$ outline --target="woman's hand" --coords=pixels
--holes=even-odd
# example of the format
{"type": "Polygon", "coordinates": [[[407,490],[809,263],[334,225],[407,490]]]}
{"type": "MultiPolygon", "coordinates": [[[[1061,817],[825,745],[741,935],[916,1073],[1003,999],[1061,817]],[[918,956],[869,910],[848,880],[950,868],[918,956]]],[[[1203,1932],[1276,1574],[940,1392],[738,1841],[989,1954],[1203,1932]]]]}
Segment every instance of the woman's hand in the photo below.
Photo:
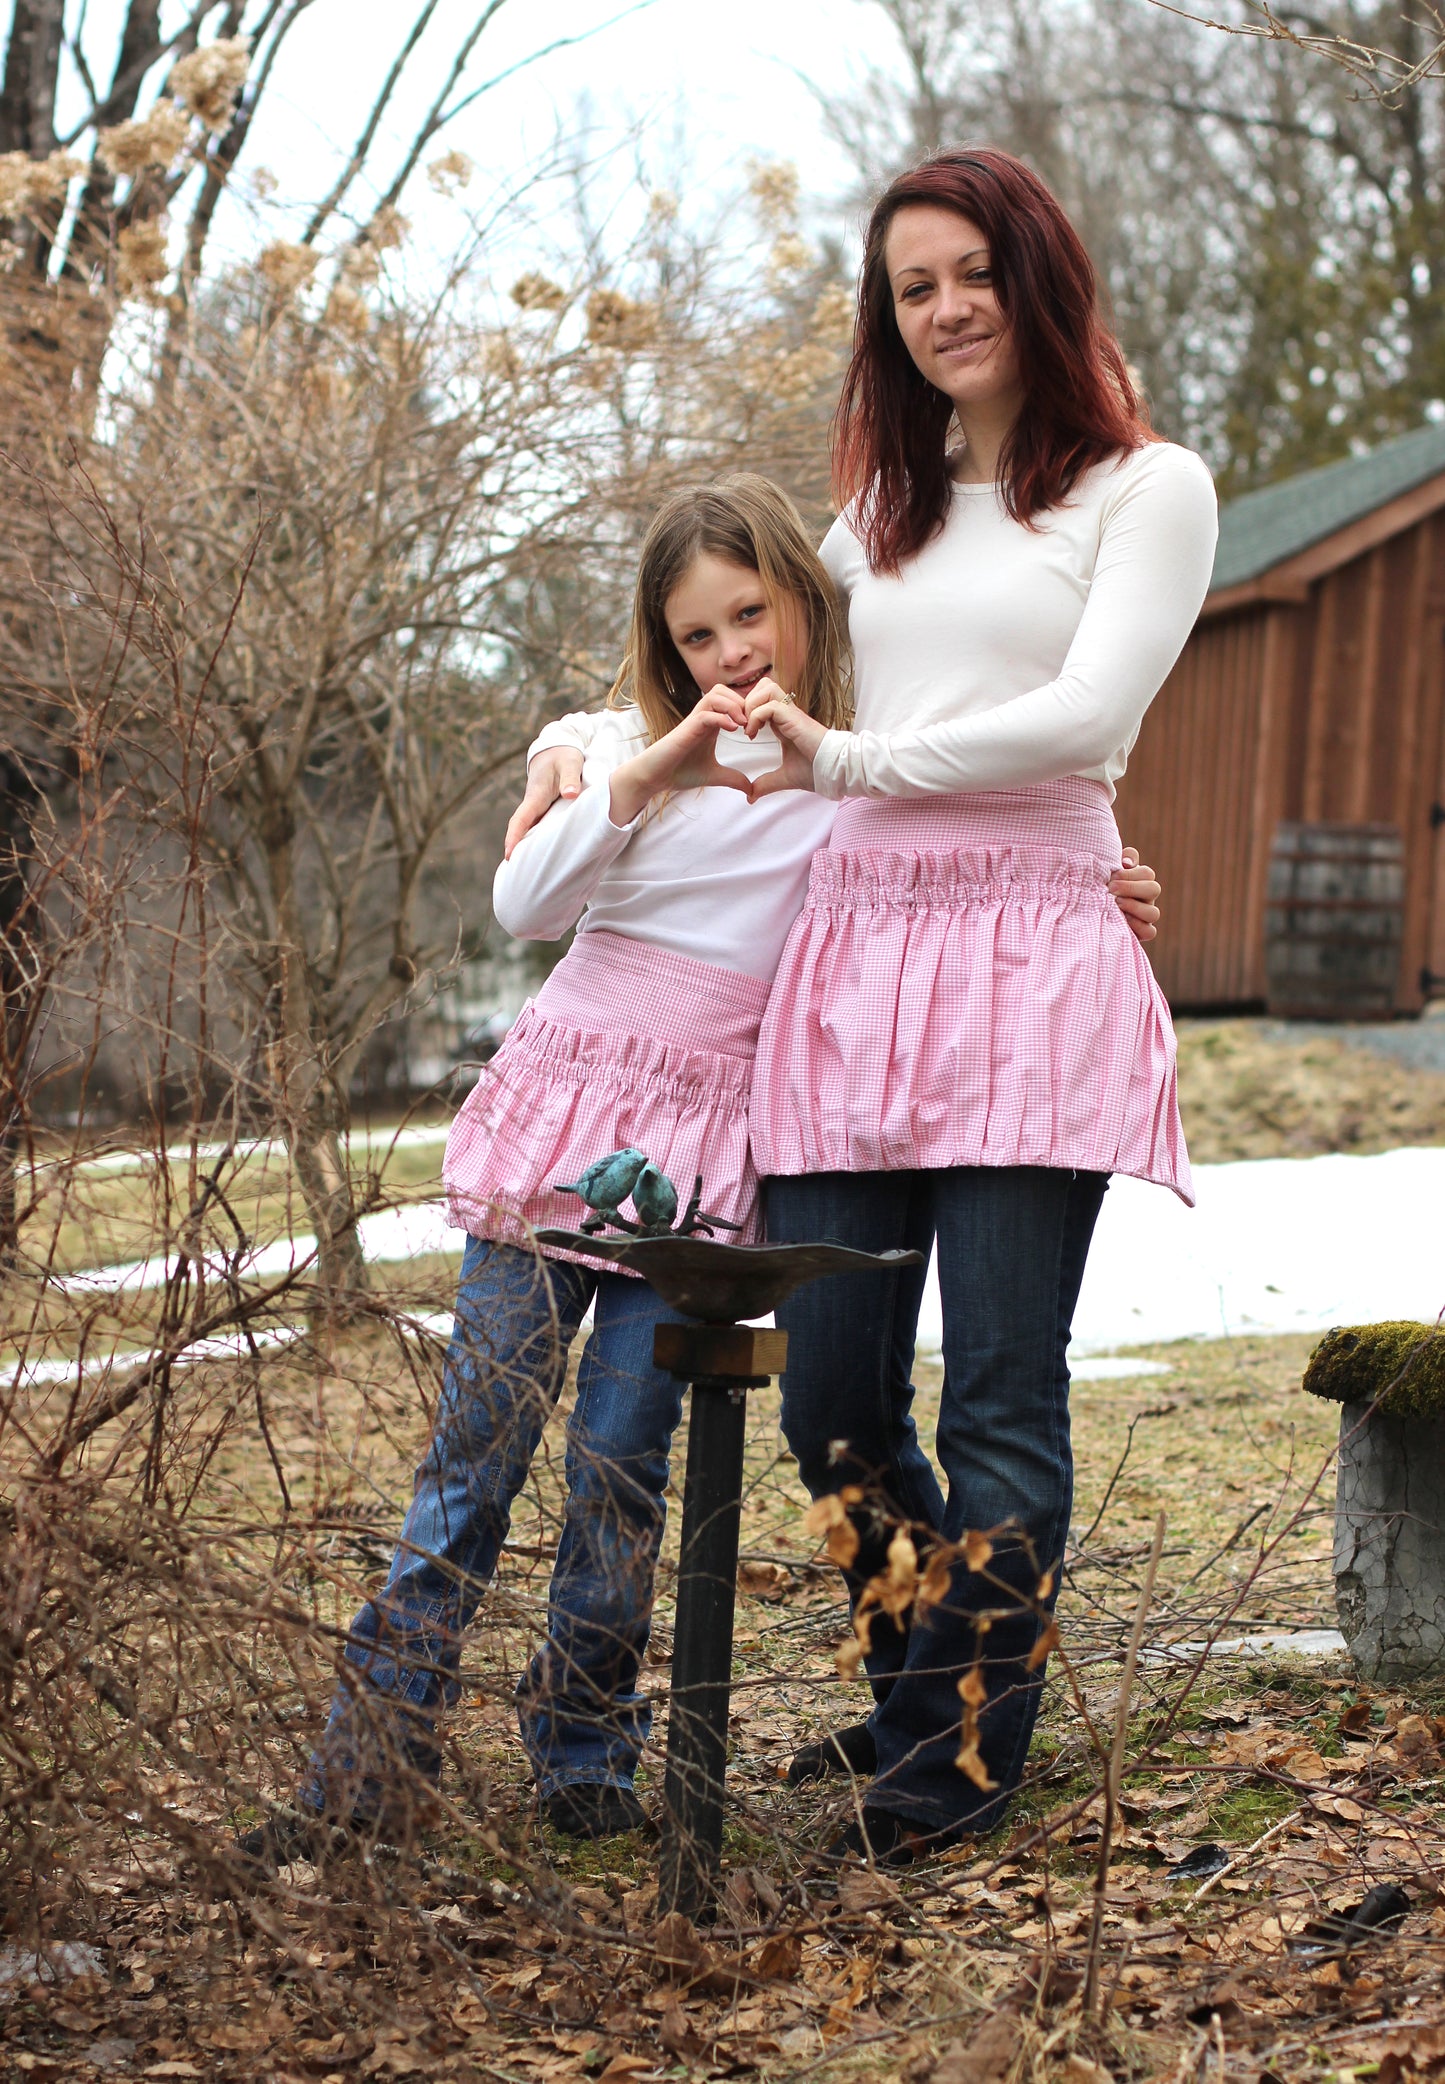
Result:
{"type": "Polygon", "coordinates": [[[1132,931],[1141,942],[1147,943],[1156,938],[1160,916],[1159,898],[1163,893],[1151,867],[1140,864],[1137,849],[1126,846],[1123,851],[1123,866],[1111,876],[1109,888],[1132,931]]]}
{"type": "Polygon", "coordinates": [[[753,739],[764,725],[769,725],[782,745],[782,764],[752,782],[748,792],[751,803],[769,794],[785,790],[813,791],[813,761],[826,733],[824,727],[797,708],[795,700],[770,680],[763,680],[747,695],[747,734],[753,739]]]}
{"type": "Polygon", "coordinates": [[[741,729],[747,721],[743,697],[723,684],[702,695],[688,716],[671,731],[634,758],[615,769],[610,778],[610,814],[615,825],[627,826],[656,794],[666,789],[719,786],[750,792],[746,776],[719,763],[716,753],[718,732],[741,729]]]}
{"type": "Polygon", "coordinates": [[[546,749],[529,764],[524,795],[508,823],[504,845],[504,858],[509,860],[522,837],[540,821],[556,800],[576,798],[581,793],[583,772],[583,753],[574,746],[546,749]]]}

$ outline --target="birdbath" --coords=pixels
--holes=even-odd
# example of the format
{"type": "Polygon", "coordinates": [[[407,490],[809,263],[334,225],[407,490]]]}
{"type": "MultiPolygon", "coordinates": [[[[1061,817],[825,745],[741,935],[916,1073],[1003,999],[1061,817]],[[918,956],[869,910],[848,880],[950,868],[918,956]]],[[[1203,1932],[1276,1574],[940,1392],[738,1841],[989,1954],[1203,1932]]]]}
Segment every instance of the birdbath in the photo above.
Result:
{"type": "Polygon", "coordinates": [[[919,1252],[897,1250],[875,1255],[825,1243],[744,1246],[675,1233],[616,1237],[552,1228],[536,1232],[539,1244],[610,1261],[642,1276],[666,1304],[696,1322],[655,1326],[654,1361],[693,1392],[684,1493],[657,1908],[696,1919],[710,1901],[720,1860],[745,1436],[746,1394],[784,1370],[788,1334],[738,1321],[766,1315],[803,1284],[836,1273],[888,1272],[921,1263],[919,1252]]]}

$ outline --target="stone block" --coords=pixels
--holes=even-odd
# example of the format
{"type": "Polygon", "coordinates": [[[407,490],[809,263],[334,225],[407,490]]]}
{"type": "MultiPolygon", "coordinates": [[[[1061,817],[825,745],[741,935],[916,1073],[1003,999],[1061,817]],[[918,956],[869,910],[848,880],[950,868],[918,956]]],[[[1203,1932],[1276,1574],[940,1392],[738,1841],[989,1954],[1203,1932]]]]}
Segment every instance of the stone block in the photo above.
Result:
{"type": "Polygon", "coordinates": [[[1393,1415],[1367,1402],[1348,1401],[1342,1407],[1334,1544],[1334,1581],[1340,1625],[1358,1670],[1370,1680],[1416,1682],[1445,1675],[1445,1416],[1393,1415]]]}

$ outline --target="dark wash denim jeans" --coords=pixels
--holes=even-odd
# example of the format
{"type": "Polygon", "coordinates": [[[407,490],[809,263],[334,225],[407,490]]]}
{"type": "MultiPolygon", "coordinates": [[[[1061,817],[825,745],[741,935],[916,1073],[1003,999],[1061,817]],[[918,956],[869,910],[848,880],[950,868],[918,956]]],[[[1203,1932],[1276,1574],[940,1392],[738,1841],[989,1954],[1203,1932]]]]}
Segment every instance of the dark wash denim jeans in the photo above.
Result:
{"type": "Polygon", "coordinates": [[[335,1816],[377,1817],[404,1803],[408,1776],[439,1777],[438,1714],[458,1699],[461,1638],[497,1566],[517,1498],[565,1378],[567,1350],[592,1300],[595,1321],[580,1364],[576,1405],[567,1429],[565,1516],[549,1593],[547,1638],[517,1688],[522,1734],[542,1796],[577,1782],[629,1785],[650,1727],[650,1708],[636,1687],[651,1622],[655,1563],[663,1532],[671,1440],[681,1416],[681,1387],[652,1364],[652,1330],[659,1321],[679,1321],[643,1281],[555,1261],[543,1265],[526,1249],[470,1238],[467,1245],[436,1420],[385,1588],[355,1616],[328,1722],[299,1795],[305,1806],[335,1816]]]}
{"type": "Polygon", "coordinates": [[[879,1762],[867,1802],[937,1829],[984,1832],[998,1821],[1023,1772],[1044,1674],[1025,1667],[1041,1629],[1034,1595],[1045,1570],[1054,1574],[1042,1607],[1052,1610],[1073,1499],[1066,1349],[1087,1253],[1108,1181],[1103,1174],[1020,1166],[773,1177],[764,1182],[768,1236],[774,1242],[828,1240],[871,1251],[914,1246],[927,1256],[936,1238],[942,1296],[944,1381],[936,1440],[947,1496],[916,1434],[911,1377],[925,1268],[891,1277],[823,1279],[796,1293],[776,1314],[790,1341],[782,1404],[782,1428],[814,1498],[858,1482],[886,1499],[885,1515],[856,1514],[863,1545],[847,1577],[852,1600],[884,1562],[893,1522],[904,1519],[953,1541],[1013,1524],[983,1572],[953,1567],[948,1595],[920,1621],[875,1619],[866,1667],[876,1700],[870,1720],[879,1762]],[[982,1791],[956,1766],[963,1710],[958,1682],[978,1661],[988,1690],[979,1729],[981,1758],[997,1790],[982,1791]]]}

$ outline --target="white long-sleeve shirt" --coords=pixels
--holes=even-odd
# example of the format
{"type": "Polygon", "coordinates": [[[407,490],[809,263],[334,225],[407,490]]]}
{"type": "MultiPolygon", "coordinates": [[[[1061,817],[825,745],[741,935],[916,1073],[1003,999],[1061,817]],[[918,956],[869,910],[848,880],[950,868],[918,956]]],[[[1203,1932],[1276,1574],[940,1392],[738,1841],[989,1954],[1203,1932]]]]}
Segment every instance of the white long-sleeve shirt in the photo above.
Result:
{"type": "Polygon", "coordinates": [[[855,663],[855,728],[828,733],[813,762],[814,787],[827,797],[924,795],[1004,789],[1078,774],[1105,782],[1112,797],[1145,713],[1188,638],[1209,585],[1217,531],[1217,502],[1207,468],[1191,451],[1157,442],[1087,472],[1064,504],[1037,517],[1032,530],[1009,518],[994,487],[956,484],[944,528],[896,575],[874,574],[846,513],[833,525],[820,552],[847,605],[855,663]]]}
{"type": "MultiPolygon", "coordinates": [[[[786,791],[751,806],[742,792],[715,786],[677,791],[624,827],[611,821],[609,782],[614,767],[645,749],[648,737],[637,710],[563,719],[543,732],[532,753],[551,743],[581,744],[585,753],[582,794],[554,805],[496,872],[493,913],[506,931],[520,939],[555,940],[577,923],[579,932],[606,929],[695,960],[772,981],[789,931],[806,897],[812,855],[827,840],[836,807],[815,796],[786,791]]],[[[750,743],[741,732],[717,734],[717,759],[753,780],[780,761],[780,746],[766,729],[750,743]]]]}

